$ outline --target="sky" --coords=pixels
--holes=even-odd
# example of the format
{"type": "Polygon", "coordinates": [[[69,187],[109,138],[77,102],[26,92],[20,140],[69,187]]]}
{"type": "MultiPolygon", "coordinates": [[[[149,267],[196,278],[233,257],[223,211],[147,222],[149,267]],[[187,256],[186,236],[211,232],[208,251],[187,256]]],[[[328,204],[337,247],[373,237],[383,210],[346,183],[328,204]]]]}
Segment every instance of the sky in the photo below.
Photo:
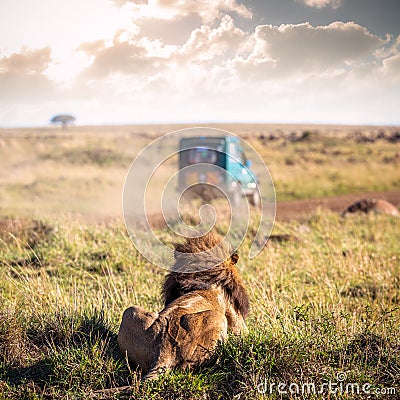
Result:
{"type": "Polygon", "coordinates": [[[46,126],[53,115],[64,113],[75,115],[77,125],[153,123],[207,123],[230,122],[267,123],[310,123],[400,125],[400,0],[95,0],[1,0],[0,5],[0,127],[27,126],[46,126]]]}

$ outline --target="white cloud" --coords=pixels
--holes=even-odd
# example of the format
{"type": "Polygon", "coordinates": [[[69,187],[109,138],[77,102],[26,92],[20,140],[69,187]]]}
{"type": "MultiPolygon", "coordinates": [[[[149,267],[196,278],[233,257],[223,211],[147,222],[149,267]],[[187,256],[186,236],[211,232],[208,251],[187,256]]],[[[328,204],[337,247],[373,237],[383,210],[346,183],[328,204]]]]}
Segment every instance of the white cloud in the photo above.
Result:
{"type": "MultiPolygon", "coordinates": [[[[78,50],[85,52],[91,60],[90,65],[82,72],[81,81],[84,85],[88,81],[115,78],[116,75],[128,75],[132,81],[134,75],[140,77],[142,83],[146,82],[153,87],[158,82],[170,82],[170,87],[190,87],[195,82],[199,82],[216,74],[225,60],[233,57],[247,41],[248,34],[236,27],[232,18],[226,15],[221,20],[218,26],[212,28],[207,25],[203,25],[193,31],[187,41],[182,46],[166,45],[158,40],[151,40],[137,36],[125,38],[127,32],[119,32],[111,43],[100,41],[82,44],[78,50]]],[[[131,85],[131,90],[135,89],[131,85]]]]}
{"type": "Polygon", "coordinates": [[[166,61],[171,53],[175,50],[175,46],[167,46],[157,40],[149,40],[146,38],[141,38],[124,31],[120,31],[115,36],[112,42],[99,41],[88,43],[83,43],[78,49],[84,51],[92,60],[91,64],[83,70],[81,78],[84,80],[97,80],[118,74],[137,75],[142,75],[147,77],[160,72],[165,66],[166,61]]]}
{"type": "Polygon", "coordinates": [[[181,16],[178,20],[158,19],[160,18],[147,17],[135,18],[135,25],[139,28],[140,36],[145,37],[151,40],[158,39],[162,39],[163,42],[167,44],[178,45],[180,46],[187,41],[193,31],[202,25],[202,21],[199,15],[189,15],[184,17],[181,16]]]}
{"type": "Polygon", "coordinates": [[[304,75],[317,74],[325,75],[328,71],[336,75],[338,69],[348,70],[376,60],[375,53],[385,45],[387,41],[369,33],[365,28],[352,22],[345,23],[336,22],[329,25],[314,27],[308,23],[276,26],[268,25],[258,26],[253,34],[249,39],[253,44],[253,50],[245,57],[237,55],[233,63],[238,69],[242,77],[246,76],[252,79],[257,75],[259,80],[263,75],[265,79],[290,76],[294,74],[298,78],[304,75]]]}
{"type": "Polygon", "coordinates": [[[194,0],[150,0],[146,1],[134,0],[114,0],[114,3],[119,6],[129,3],[134,4],[136,17],[137,18],[143,17],[148,18],[156,18],[166,20],[177,20],[192,15],[198,15],[204,23],[210,23],[221,17],[224,13],[233,12],[239,16],[245,18],[252,18],[252,12],[243,4],[239,3],[235,0],[206,0],[202,1],[194,0]]]}
{"type": "MultiPolygon", "coordinates": [[[[187,41],[180,46],[169,46],[167,52],[160,42],[136,38],[130,43],[115,43],[110,48],[100,49],[94,43],[95,63],[105,72],[110,73],[108,61],[121,66],[118,71],[126,76],[125,88],[130,84],[131,89],[121,92],[128,103],[140,103],[143,108],[139,114],[148,120],[155,116],[160,119],[193,119],[220,119],[239,118],[245,120],[288,120],[292,121],[317,118],[318,122],[323,121],[333,122],[337,118],[349,123],[359,123],[364,115],[362,110],[369,110],[367,115],[373,118],[373,110],[377,110],[376,100],[388,87],[388,92],[393,93],[389,77],[396,72],[398,60],[395,56],[392,41],[375,36],[363,27],[352,22],[346,23],[338,22],[325,26],[314,27],[308,23],[277,26],[266,25],[257,27],[254,32],[248,33],[236,27],[233,19],[225,15],[214,28],[204,25],[194,30],[187,41]],[[145,97],[151,106],[147,110],[145,97]],[[161,60],[153,57],[163,54],[161,60]]],[[[376,118],[380,117],[389,110],[378,110],[376,118]]],[[[120,76],[116,78],[120,85],[124,78],[120,76]]],[[[379,102],[384,103],[383,96],[379,102]]],[[[106,75],[99,75],[106,79],[106,75]]]]}
{"type": "Polygon", "coordinates": [[[26,48],[7,57],[0,58],[0,87],[2,88],[0,92],[0,101],[4,103],[15,102],[28,103],[34,101],[40,101],[47,97],[52,95],[54,91],[54,87],[51,81],[46,77],[45,72],[51,62],[51,49],[47,47],[42,49],[32,50],[26,48]]]}
{"type": "Polygon", "coordinates": [[[400,82],[400,52],[395,55],[390,57],[383,60],[383,64],[382,71],[385,77],[395,81],[400,82]]]}
{"type": "MultiPolygon", "coordinates": [[[[154,37],[146,37],[143,23],[161,21],[141,15],[139,25],[117,30],[113,36],[81,43],[66,61],[56,60],[51,48],[27,49],[0,58],[0,78],[2,107],[0,113],[0,124],[12,124],[12,118],[19,119],[36,117],[42,122],[47,114],[67,111],[77,115],[78,123],[147,122],[209,120],[276,121],[289,122],[304,121],[353,123],[364,122],[399,121],[395,105],[400,93],[400,39],[388,37],[384,39],[372,34],[365,28],[352,22],[337,22],[324,26],[314,26],[310,24],[262,25],[249,32],[239,28],[232,16],[213,11],[206,17],[200,14],[195,3],[162,0],[163,7],[168,8],[175,19],[168,20],[168,24],[184,21],[192,26],[181,41],[171,44],[154,30],[154,37]],[[186,11],[186,16],[180,17],[175,13],[178,7],[186,11]],[[218,15],[211,25],[201,21],[218,15]]],[[[152,7],[152,2],[146,4],[133,3],[128,7],[152,7]]],[[[215,3],[231,5],[237,2],[220,0],[215,3]]]]}
{"type": "Polygon", "coordinates": [[[329,6],[335,9],[340,7],[342,3],[342,0],[297,0],[302,2],[306,5],[310,7],[321,8],[329,6]]]}
{"type": "Polygon", "coordinates": [[[207,25],[203,25],[199,28],[194,30],[191,34],[188,40],[176,53],[176,54],[180,60],[199,62],[213,59],[217,56],[224,55],[224,58],[234,56],[234,54],[241,51],[241,47],[246,39],[247,34],[242,30],[236,27],[235,27],[233,19],[227,15],[221,19],[219,26],[215,28],[211,28],[207,25]]]}
{"type": "Polygon", "coordinates": [[[11,72],[31,75],[43,73],[47,68],[51,60],[51,50],[49,47],[45,47],[45,48],[33,50],[26,48],[22,49],[21,51],[0,59],[0,74],[9,73],[11,72]]]}

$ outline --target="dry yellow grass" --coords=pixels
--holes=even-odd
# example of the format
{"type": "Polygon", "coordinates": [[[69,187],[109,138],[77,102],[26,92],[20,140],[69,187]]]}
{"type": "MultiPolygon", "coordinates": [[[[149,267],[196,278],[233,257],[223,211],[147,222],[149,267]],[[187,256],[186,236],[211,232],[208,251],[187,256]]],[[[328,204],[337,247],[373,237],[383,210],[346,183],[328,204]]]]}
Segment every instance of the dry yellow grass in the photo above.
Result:
{"type": "MultiPolygon", "coordinates": [[[[66,131],[54,128],[0,129],[0,215],[10,215],[41,216],[60,213],[71,213],[90,218],[103,218],[121,216],[121,203],[123,184],[130,165],[140,150],[160,135],[191,125],[160,125],[152,126],[73,127],[66,131]]],[[[214,126],[232,132],[246,138],[260,154],[270,169],[276,188],[278,200],[321,197],[353,192],[380,191],[400,189],[400,142],[391,143],[388,138],[397,136],[398,130],[393,127],[354,127],[233,124],[214,126]],[[304,132],[310,132],[304,140],[290,140],[294,137],[301,138],[304,132]],[[370,137],[379,139],[372,143],[364,141],[370,137]]],[[[173,164],[164,172],[169,176],[175,169],[173,164]]]]}

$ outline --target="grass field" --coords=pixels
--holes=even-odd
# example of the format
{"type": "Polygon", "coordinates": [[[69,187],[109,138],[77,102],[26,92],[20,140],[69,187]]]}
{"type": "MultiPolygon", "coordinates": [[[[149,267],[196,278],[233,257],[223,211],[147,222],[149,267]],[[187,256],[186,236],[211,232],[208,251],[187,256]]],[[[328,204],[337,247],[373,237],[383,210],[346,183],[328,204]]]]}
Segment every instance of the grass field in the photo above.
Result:
{"type": "MultiPolygon", "coordinates": [[[[137,373],[131,370],[117,348],[116,335],[123,310],[134,303],[158,312],[162,307],[160,288],[165,271],[150,264],[133,248],[119,215],[123,181],[133,156],[163,128],[100,128],[94,135],[93,128],[76,128],[68,132],[22,130],[0,132],[0,294],[0,399],[72,399],[101,397],[93,391],[127,385],[132,385],[131,393],[114,397],[140,399],[271,399],[367,398],[369,390],[370,398],[398,398],[400,391],[400,284],[399,219],[385,215],[361,215],[342,218],[337,214],[321,209],[308,216],[276,224],[273,233],[285,239],[271,242],[254,261],[241,257],[239,266],[250,295],[249,335],[233,338],[219,347],[219,362],[212,368],[188,372],[172,371],[149,383],[141,383],[137,373]]],[[[268,163],[277,188],[278,200],[316,197],[350,192],[400,189],[399,144],[383,137],[374,142],[353,135],[358,128],[317,128],[322,134],[304,134],[306,127],[298,128],[298,139],[289,138],[293,127],[289,127],[276,139],[268,136],[279,132],[284,128],[251,126],[239,128],[268,163]]],[[[248,236],[240,251],[245,254],[251,240],[248,236]]]]}
{"type": "MultiPolygon", "coordinates": [[[[55,128],[31,129],[0,129],[0,215],[35,216],[39,218],[60,212],[77,214],[94,219],[121,216],[121,205],[122,189],[127,172],[135,157],[143,147],[160,135],[186,126],[160,126],[84,127],[74,127],[64,132],[55,128]]],[[[278,200],[303,199],[339,195],[339,194],[400,189],[400,138],[400,130],[395,128],[346,127],[314,126],[222,125],[217,127],[231,131],[244,137],[262,156],[269,168],[274,181],[278,200]]]]}

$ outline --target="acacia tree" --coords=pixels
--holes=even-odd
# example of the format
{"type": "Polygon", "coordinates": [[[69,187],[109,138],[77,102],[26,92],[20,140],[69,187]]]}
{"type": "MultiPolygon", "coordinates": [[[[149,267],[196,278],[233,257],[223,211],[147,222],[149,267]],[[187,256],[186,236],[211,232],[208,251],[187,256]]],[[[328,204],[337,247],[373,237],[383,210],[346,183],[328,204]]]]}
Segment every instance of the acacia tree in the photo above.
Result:
{"type": "Polygon", "coordinates": [[[67,126],[73,123],[76,119],[74,116],[66,114],[61,114],[59,115],[55,115],[55,116],[51,118],[50,122],[53,124],[57,124],[62,126],[62,129],[67,129],[67,126]]]}

